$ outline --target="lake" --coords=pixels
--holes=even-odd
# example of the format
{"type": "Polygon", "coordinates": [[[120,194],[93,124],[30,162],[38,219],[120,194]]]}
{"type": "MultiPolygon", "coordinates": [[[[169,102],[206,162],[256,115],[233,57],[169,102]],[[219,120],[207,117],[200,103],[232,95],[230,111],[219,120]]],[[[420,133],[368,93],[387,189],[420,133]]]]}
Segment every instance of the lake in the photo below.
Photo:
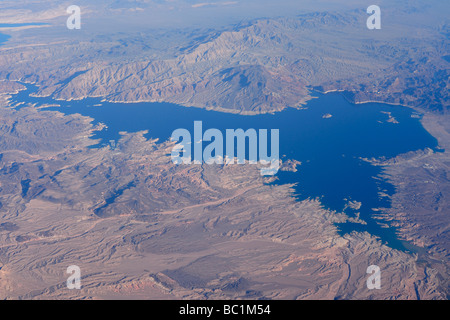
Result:
{"type": "Polygon", "coordinates": [[[338,224],[339,232],[343,234],[355,231],[366,231],[380,238],[385,244],[400,250],[414,250],[413,246],[397,239],[395,227],[386,228],[379,225],[374,217],[377,213],[373,208],[390,208],[390,198],[382,195],[392,195],[395,191],[394,186],[379,177],[383,167],[372,165],[360,158],[369,158],[394,157],[403,153],[429,148],[439,152],[437,140],[424,129],[420,122],[420,115],[409,108],[378,103],[369,103],[357,105],[349,102],[339,93],[315,94],[316,98],[309,101],[304,109],[289,108],[284,111],[273,114],[250,116],[224,113],[195,108],[189,108],[167,103],[110,103],[94,98],[72,101],[56,101],[51,98],[38,98],[28,96],[37,89],[31,85],[27,85],[27,89],[13,96],[13,101],[43,104],[60,104],[61,107],[45,108],[68,114],[78,113],[93,118],[95,123],[105,123],[107,128],[94,134],[93,139],[101,139],[101,143],[95,148],[109,145],[110,141],[120,139],[120,131],[135,132],[148,129],[147,138],[157,138],[161,141],[168,140],[175,129],[184,128],[192,131],[194,121],[202,121],[204,131],[210,128],[217,128],[223,132],[227,129],[280,129],[280,154],[283,160],[294,159],[302,162],[297,172],[278,171],[276,184],[295,183],[295,189],[298,200],[318,198],[325,208],[339,212],[346,212],[350,217],[355,217],[357,212],[367,224],[347,223],[338,224]],[[348,207],[349,201],[361,202],[361,208],[348,207]]]}
{"type": "MultiPolygon", "coordinates": [[[[27,26],[34,26],[49,25],[46,23],[28,23],[10,24],[0,23],[0,28],[9,28],[27,26]]],[[[10,37],[9,35],[4,34],[0,33],[0,46],[7,41],[10,37]]]]}
{"type": "Polygon", "coordinates": [[[0,33],[0,46],[10,38],[10,36],[5,34],[0,33]]]}

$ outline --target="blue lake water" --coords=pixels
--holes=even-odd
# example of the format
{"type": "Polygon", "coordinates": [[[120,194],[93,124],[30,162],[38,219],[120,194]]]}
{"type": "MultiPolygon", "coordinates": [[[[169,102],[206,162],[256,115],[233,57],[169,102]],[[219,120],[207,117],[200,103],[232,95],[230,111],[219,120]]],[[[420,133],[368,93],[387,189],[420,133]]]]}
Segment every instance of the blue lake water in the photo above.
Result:
{"type": "Polygon", "coordinates": [[[388,197],[382,197],[380,193],[391,195],[395,192],[395,187],[377,176],[381,173],[382,168],[361,160],[360,157],[368,158],[393,157],[406,152],[429,148],[440,151],[437,146],[437,140],[424,129],[417,114],[409,108],[376,103],[357,105],[350,103],[339,93],[317,94],[317,98],[308,102],[307,109],[302,110],[290,109],[274,114],[247,116],[223,113],[195,108],[188,108],[166,103],[134,103],[128,104],[101,102],[100,99],[89,98],[77,101],[56,101],[50,98],[36,98],[28,95],[36,89],[32,86],[27,84],[28,89],[13,96],[14,101],[42,104],[57,103],[62,107],[46,108],[69,114],[77,113],[94,118],[95,123],[100,122],[106,124],[108,128],[95,134],[93,138],[101,139],[102,143],[96,147],[108,144],[110,140],[120,140],[120,131],[134,132],[148,129],[147,138],[159,138],[161,142],[169,139],[174,129],[183,128],[193,131],[194,121],[202,121],[204,131],[210,128],[217,128],[223,132],[227,129],[280,129],[280,155],[284,155],[282,160],[293,159],[303,162],[296,172],[278,171],[276,184],[295,183],[296,196],[300,200],[311,198],[319,198],[324,207],[339,212],[344,211],[352,217],[358,212],[367,225],[351,223],[337,224],[341,234],[357,231],[366,231],[378,237],[389,246],[402,250],[412,250],[413,246],[397,239],[395,227],[383,228],[374,220],[375,208],[390,208],[390,201],[388,197]],[[348,200],[362,202],[360,210],[345,209],[348,200]],[[386,112],[396,119],[398,123],[387,122],[389,116],[386,112]],[[331,114],[332,118],[322,118],[326,114],[331,114]]]}
{"type": "Polygon", "coordinates": [[[5,34],[0,33],[0,46],[10,38],[10,36],[5,34]]]}
{"type": "MultiPolygon", "coordinates": [[[[28,23],[10,24],[0,23],[0,28],[4,28],[9,27],[7,28],[15,27],[30,26],[34,26],[49,25],[46,23],[28,23]]],[[[0,46],[10,38],[10,36],[5,34],[0,33],[0,46]]]]}

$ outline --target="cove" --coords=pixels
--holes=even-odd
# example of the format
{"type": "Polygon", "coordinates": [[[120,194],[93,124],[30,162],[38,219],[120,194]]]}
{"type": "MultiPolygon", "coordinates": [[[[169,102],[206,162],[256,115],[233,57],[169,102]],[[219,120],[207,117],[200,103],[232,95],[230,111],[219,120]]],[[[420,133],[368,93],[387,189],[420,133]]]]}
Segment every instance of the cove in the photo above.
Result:
{"type": "Polygon", "coordinates": [[[10,36],[2,33],[0,33],[0,46],[10,38],[10,36]]]}
{"type": "MultiPolygon", "coordinates": [[[[13,24],[7,23],[0,23],[0,28],[11,28],[27,26],[37,26],[50,25],[47,23],[17,23],[13,24]]],[[[7,41],[10,37],[9,35],[0,33],[0,46],[7,41]]]]}
{"type": "Polygon", "coordinates": [[[298,109],[289,108],[279,113],[248,116],[184,107],[167,103],[109,103],[97,98],[88,98],[81,100],[66,101],[54,100],[50,97],[41,98],[29,96],[37,89],[32,85],[26,85],[27,89],[12,96],[12,103],[36,103],[37,107],[44,104],[58,104],[62,106],[45,108],[67,114],[79,114],[93,118],[94,123],[105,123],[107,128],[94,134],[93,138],[101,141],[95,148],[106,146],[119,139],[121,131],[133,132],[148,130],[145,138],[157,138],[163,142],[170,138],[173,131],[179,128],[192,128],[194,121],[202,121],[204,129],[215,128],[223,132],[227,129],[279,129],[280,155],[282,160],[294,159],[301,162],[297,172],[278,171],[276,184],[294,183],[297,200],[318,199],[325,208],[338,212],[346,212],[351,218],[357,215],[368,224],[348,223],[337,224],[340,234],[345,234],[353,231],[368,232],[393,248],[406,251],[414,251],[414,246],[398,239],[395,227],[382,227],[374,217],[380,212],[375,209],[390,208],[390,197],[395,191],[394,186],[380,177],[382,167],[373,165],[360,158],[391,158],[403,153],[430,148],[437,152],[441,151],[438,147],[437,140],[424,129],[420,122],[420,115],[409,108],[378,103],[352,104],[339,93],[314,93],[315,97],[307,103],[306,108],[298,109]],[[362,204],[359,208],[348,207],[349,201],[355,201],[362,204]]]}

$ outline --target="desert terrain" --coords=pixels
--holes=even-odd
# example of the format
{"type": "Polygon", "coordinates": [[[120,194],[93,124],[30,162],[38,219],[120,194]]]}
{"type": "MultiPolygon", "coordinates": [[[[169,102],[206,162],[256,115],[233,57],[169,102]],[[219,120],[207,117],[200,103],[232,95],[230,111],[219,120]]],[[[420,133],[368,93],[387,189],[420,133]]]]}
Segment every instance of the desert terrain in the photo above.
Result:
{"type": "MultiPolygon", "coordinates": [[[[0,299],[448,299],[450,166],[449,77],[448,5],[438,1],[380,2],[383,12],[383,29],[367,30],[366,4],[354,0],[341,7],[332,1],[270,11],[245,15],[239,4],[202,6],[194,0],[169,3],[154,1],[81,1],[83,27],[79,30],[66,30],[66,2],[25,0],[23,7],[12,0],[0,3],[0,23],[46,23],[34,26],[0,27],[0,32],[11,36],[0,48],[0,299]],[[176,166],[170,159],[173,142],[146,139],[143,132],[124,132],[116,147],[88,148],[96,143],[91,134],[103,128],[90,118],[41,109],[29,103],[13,104],[11,95],[25,89],[24,82],[38,85],[37,96],[71,101],[95,96],[114,103],[147,102],[170,102],[185,106],[249,115],[279,112],[287,108],[305,107],[315,91],[341,91],[353,103],[373,101],[402,105],[423,114],[422,125],[436,138],[444,152],[424,150],[389,159],[365,159],[384,168],[381,176],[396,187],[391,206],[377,217],[382,225],[388,223],[398,227],[398,237],[415,246],[411,253],[390,248],[368,232],[340,235],[336,224],[353,219],[342,212],[331,212],[322,206],[319,199],[297,200],[292,185],[273,185],[271,179],[260,176],[258,167],[225,165],[176,166]],[[77,264],[82,270],[82,289],[68,290],[66,268],[77,264]],[[378,265],[382,271],[382,289],[367,290],[367,266],[378,265]],[[155,21],[143,24],[157,13],[172,18],[173,23],[155,21]],[[236,10],[235,21],[220,14],[226,12],[236,10]],[[183,12],[190,12],[184,26],[178,19],[183,12]]],[[[302,165],[288,159],[281,170],[294,170],[302,165]]],[[[250,12],[253,0],[242,7],[250,12]]]]}

